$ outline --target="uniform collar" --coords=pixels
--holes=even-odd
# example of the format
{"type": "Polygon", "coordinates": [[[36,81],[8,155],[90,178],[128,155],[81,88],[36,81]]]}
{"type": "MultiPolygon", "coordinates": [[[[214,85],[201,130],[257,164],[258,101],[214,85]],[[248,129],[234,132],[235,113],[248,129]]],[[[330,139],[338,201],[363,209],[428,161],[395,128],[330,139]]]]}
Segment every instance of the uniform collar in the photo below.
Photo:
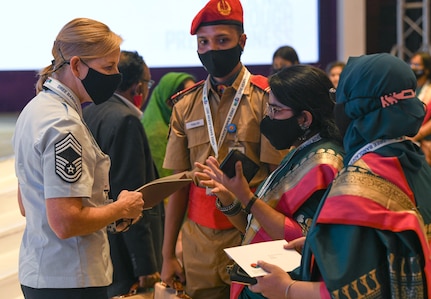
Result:
{"type": "MultiPolygon", "coordinates": [[[[240,85],[244,74],[246,70],[246,68],[243,64],[242,67],[238,73],[237,73],[236,77],[234,76],[230,79],[223,83],[219,83],[214,81],[211,77],[210,74],[207,79],[209,82],[211,87],[211,91],[217,94],[217,90],[215,86],[215,85],[219,85],[221,84],[226,85],[226,89],[227,88],[231,87],[235,89],[235,91],[238,90],[238,89],[240,85]],[[230,85],[227,83],[231,82],[231,84],[230,85]]],[[[244,90],[244,95],[250,94],[249,93],[249,84],[247,84],[244,90]]]]}
{"type": "Polygon", "coordinates": [[[140,109],[137,108],[134,104],[124,97],[117,93],[114,93],[114,97],[115,96],[119,99],[127,106],[131,109],[131,111],[133,114],[134,115],[140,119],[142,119],[143,113],[140,109]]]}

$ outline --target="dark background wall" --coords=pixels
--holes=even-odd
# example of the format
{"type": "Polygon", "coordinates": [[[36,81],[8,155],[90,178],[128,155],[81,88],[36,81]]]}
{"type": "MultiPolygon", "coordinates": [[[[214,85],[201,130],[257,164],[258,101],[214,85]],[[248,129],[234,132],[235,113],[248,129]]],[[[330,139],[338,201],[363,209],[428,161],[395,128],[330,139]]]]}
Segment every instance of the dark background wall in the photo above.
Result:
{"type": "Polygon", "coordinates": [[[392,48],[396,43],[396,1],[392,0],[366,0],[366,49],[368,54],[383,52],[390,52],[392,48]]]}
{"type": "MultiPolygon", "coordinates": [[[[366,0],[366,53],[389,52],[396,43],[396,1],[390,0],[366,0]]],[[[34,86],[37,80],[37,76],[36,71],[0,71],[0,112],[19,112],[25,105],[35,94],[34,86]]],[[[320,48],[319,60],[315,65],[324,69],[329,62],[337,59],[337,50],[336,30],[337,26],[336,19],[336,0],[319,0],[319,26],[320,40],[319,44],[320,48]]],[[[185,71],[194,75],[198,79],[203,79],[207,76],[205,70],[201,67],[191,67],[189,68],[151,68],[152,78],[157,82],[161,76],[170,71],[185,71]]],[[[267,75],[269,71],[271,57],[268,57],[268,65],[247,66],[252,73],[267,75]]]]}
{"type": "MultiPolygon", "coordinates": [[[[390,52],[394,49],[395,50],[394,54],[399,55],[396,51],[397,36],[396,27],[397,20],[396,19],[397,12],[396,1],[392,0],[366,0],[366,50],[368,54],[383,52],[390,52]]],[[[421,49],[422,45],[422,36],[417,31],[412,30],[404,39],[405,48],[413,53],[421,49]]],[[[410,8],[405,11],[405,17],[409,18],[413,21],[419,20],[422,16],[423,11],[421,7],[417,8],[410,8]]],[[[410,56],[406,50],[403,59],[407,61],[410,56]]],[[[408,26],[404,20],[404,33],[406,33],[408,26]]],[[[406,3],[413,2],[419,2],[416,0],[407,0],[406,3]]]]}

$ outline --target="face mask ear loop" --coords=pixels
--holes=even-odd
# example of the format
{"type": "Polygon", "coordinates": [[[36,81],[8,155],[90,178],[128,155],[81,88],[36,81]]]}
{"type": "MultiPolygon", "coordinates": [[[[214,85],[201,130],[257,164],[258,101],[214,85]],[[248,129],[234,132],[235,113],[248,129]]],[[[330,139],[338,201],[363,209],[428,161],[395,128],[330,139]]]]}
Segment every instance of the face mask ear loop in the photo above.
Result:
{"type": "Polygon", "coordinates": [[[89,68],[92,68],[81,58],[79,58],[81,62],[89,68]]]}
{"type": "Polygon", "coordinates": [[[135,87],[134,90],[134,96],[139,96],[143,95],[143,84],[142,82],[138,82],[135,87]]]}
{"type": "Polygon", "coordinates": [[[60,48],[58,48],[58,50],[59,54],[63,61],[62,62],[59,66],[55,67],[55,60],[53,60],[51,61],[53,66],[53,71],[51,72],[55,72],[66,64],[70,64],[70,61],[66,60],[64,57],[60,48]]]}

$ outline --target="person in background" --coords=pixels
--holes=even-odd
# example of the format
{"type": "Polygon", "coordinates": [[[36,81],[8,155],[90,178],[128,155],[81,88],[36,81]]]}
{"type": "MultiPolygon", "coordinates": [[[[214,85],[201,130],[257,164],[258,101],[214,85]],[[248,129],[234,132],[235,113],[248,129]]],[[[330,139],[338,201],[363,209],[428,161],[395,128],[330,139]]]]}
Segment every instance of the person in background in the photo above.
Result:
{"type": "MultiPolygon", "coordinates": [[[[122,51],[120,57],[118,68],[122,74],[123,80],[112,97],[107,101],[99,105],[89,105],[83,109],[84,119],[100,147],[111,158],[111,167],[109,175],[111,186],[109,194],[111,198],[116,198],[123,187],[129,190],[134,190],[158,177],[143,126],[140,121],[142,114],[140,109],[148,95],[149,88],[148,84],[151,80],[150,70],[138,52],[122,51]]],[[[154,283],[160,280],[161,260],[161,245],[163,237],[164,208],[162,203],[149,210],[144,210],[144,218],[129,228],[128,232],[118,233],[108,233],[114,270],[113,282],[107,290],[110,297],[127,294],[135,283],[139,282],[139,288],[148,288],[153,287],[154,283]]]]}
{"type": "MultiPolygon", "coordinates": [[[[206,166],[197,162],[198,167],[204,171],[195,173],[205,186],[213,187],[212,192],[218,196],[218,205],[241,232],[245,233],[242,245],[267,241],[283,239],[290,241],[307,234],[320,201],[327,188],[343,165],[343,150],[339,133],[332,113],[335,103],[333,96],[330,92],[332,85],[325,72],[315,67],[306,65],[297,65],[283,69],[270,77],[269,82],[271,88],[267,113],[260,126],[262,133],[269,139],[273,146],[280,150],[292,148],[275,171],[261,184],[255,193],[248,187],[247,182],[242,173],[242,165],[236,165],[236,176],[230,179],[219,169],[219,165],[213,157],[208,158],[206,166]],[[223,194],[226,188],[233,193],[223,194]],[[241,211],[241,206],[247,207],[241,211]]],[[[231,289],[231,298],[263,298],[253,293],[242,284],[233,283],[231,289]]]]}
{"type": "Polygon", "coordinates": [[[52,64],[40,71],[36,88],[37,94],[26,106],[18,117],[13,138],[16,173],[18,180],[18,200],[21,212],[26,218],[26,225],[21,243],[19,265],[19,279],[25,299],[52,299],[56,298],[79,299],[108,298],[107,287],[112,281],[112,269],[106,227],[115,221],[119,221],[119,229],[132,221],[120,219],[140,219],[144,203],[141,193],[123,190],[118,195],[116,202],[108,204],[110,158],[101,151],[84,122],[82,116],[81,103],[93,101],[97,106],[109,99],[121,81],[118,64],[122,39],[103,23],[88,18],[76,18],[64,25],[54,41],[52,51],[52,64]]]}
{"type": "Polygon", "coordinates": [[[172,174],[172,171],[163,168],[162,166],[166,150],[167,139],[169,128],[169,123],[172,111],[173,104],[171,101],[171,97],[181,91],[187,89],[195,84],[195,78],[190,74],[182,72],[170,72],[161,77],[160,81],[152,92],[141,121],[145,129],[153,158],[160,176],[163,177],[172,174]]]}
{"type": "Polygon", "coordinates": [[[419,98],[426,106],[426,113],[423,124],[418,132],[412,139],[414,141],[420,144],[421,148],[425,155],[427,161],[430,166],[431,164],[431,93],[431,55],[426,52],[417,52],[411,57],[410,61],[410,65],[417,79],[417,85],[416,92],[419,98]]]}
{"type": "Polygon", "coordinates": [[[345,65],[345,62],[341,61],[336,61],[329,63],[326,68],[326,72],[334,87],[335,88],[337,88],[339,80],[340,75],[345,65]]]}
{"type": "MultiPolygon", "coordinates": [[[[261,261],[257,264],[270,273],[257,279],[259,283],[249,288],[254,292],[260,292],[269,298],[431,298],[431,260],[430,243],[431,203],[429,199],[431,175],[431,170],[417,146],[404,136],[416,135],[425,114],[424,106],[415,93],[416,79],[408,64],[394,56],[384,53],[350,58],[342,73],[336,95],[335,119],[344,137],[345,156],[344,167],[333,183],[316,215],[303,247],[301,267],[289,275],[276,266],[261,261]]],[[[294,247],[299,242],[295,241],[288,248],[294,247]]]]}
{"type": "MultiPolygon", "coordinates": [[[[144,111],[143,117],[141,121],[146,131],[152,156],[155,162],[160,177],[164,177],[172,174],[172,171],[162,167],[165,155],[169,129],[169,123],[174,103],[171,97],[175,96],[178,98],[179,93],[186,90],[194,85],[196,80],[191,74],[180,72],[170,72],[161,77],[160,81],[154,89],[144,111]]],[[[177,241],[176,254],[179,260],[182,261],[182,257],[181,234],[180,234],[177,241]]]]}
{"type": "Polygon", "coordinates": [[[416,90],[419,99],[427,104],[431,101],[431,57],[430,53],[421,51],[415,53],[410,59],[410,65],[417,79],[417,86],[416,90]]]}
{"type": "Polygon", "coordinates": [[[282,46],[277,49],[273,54],[271,67],[270,74],[271,75],[277,72],[286,67],[291,67],[289,66],[300,64],[300,63],[297,52],[296,51],[293,47],[289,46],[285,45],[287,46],[282,46]]]}
{"type": "MultiPolygon", "coordinates": [[[[266,138],[261,135],[259,125],[264,114],[268,97],[267,89],[268,85],[266,77],[251,74],[241,63],[240,58],[246,42],[246,36],[243,30],[243,10],[239,0],[210,0],[192,21],[191,34],[197,36],[198,57],[210,75],[206,79],[180,95],[181,99],[174,105],[170,125],[170,133],[163,167],[178,172],[194,172],[194,161],[203,163],[211,154],[221,161],[231,149],[239,149],[261,166],[260,170],[249,184],[254,188],[280,163],[283,153],[274,149],[266,138]]],[[[167,204],[163,250],[163,265],[161,275],[162,280],[172,287],[175,279],[185,283],[185,290],[193,299],[206,298],[228,298],[230,290],[230,279],[225,267],[231,262],[224,252],[223,248],[240,245],[242,236],[222,212],[218,211],[215,205],[216,197],[195,183],[176,192],[170,197],[167,204]],[[178,261],[175,252],[176,242],[182,226],[183,267],[178,261]]]]}

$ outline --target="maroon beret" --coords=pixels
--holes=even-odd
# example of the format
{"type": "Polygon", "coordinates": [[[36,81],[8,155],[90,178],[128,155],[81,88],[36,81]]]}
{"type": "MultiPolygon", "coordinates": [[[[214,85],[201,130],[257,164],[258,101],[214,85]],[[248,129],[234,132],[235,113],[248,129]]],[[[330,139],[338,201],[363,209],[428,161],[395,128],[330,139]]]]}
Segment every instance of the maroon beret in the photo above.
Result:
{"type": "Polygon", "coordinates": [[[203,9],[202,8],[192,21],[191,29],[190,31],[191,35],[195,35],[199,27],[204,26],[224,24],[235,25],[243,26],[243,9],[241,4],[239,0],[210,0],[203,9]]]}

